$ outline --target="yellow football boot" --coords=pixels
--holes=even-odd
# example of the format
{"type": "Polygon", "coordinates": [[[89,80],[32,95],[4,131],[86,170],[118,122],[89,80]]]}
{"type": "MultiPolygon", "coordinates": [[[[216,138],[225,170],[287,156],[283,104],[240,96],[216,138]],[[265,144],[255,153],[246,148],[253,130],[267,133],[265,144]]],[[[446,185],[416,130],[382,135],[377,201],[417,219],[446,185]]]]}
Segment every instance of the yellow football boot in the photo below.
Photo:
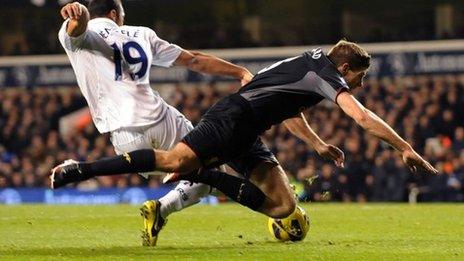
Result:
{"type": "Polygon", "coordinates": [[[160,209],[161,205],[158,200],[148,200],[150,201],[145,201],[140,209],[141,211],[141,215],[144,220],[144,227],[142,231],[142,246],[155,246],[157,242],[159,232],[162,229],[166,222],[166,220],[161,217],[160,209]]]}

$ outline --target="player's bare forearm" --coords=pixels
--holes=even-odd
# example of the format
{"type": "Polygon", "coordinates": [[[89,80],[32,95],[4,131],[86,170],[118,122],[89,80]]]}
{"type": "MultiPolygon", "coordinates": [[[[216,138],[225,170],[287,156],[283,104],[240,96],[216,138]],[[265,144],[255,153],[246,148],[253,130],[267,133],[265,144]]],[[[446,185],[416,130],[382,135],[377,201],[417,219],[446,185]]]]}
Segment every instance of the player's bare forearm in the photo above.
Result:
{"type": "Polygon", "coordinates": [[[359,124],[363,128],[375,136],[385,141],[402,153],[403,162],[414,172],[419,167],[431,173],[437,174],[438,170],[433,167],[430,163],[425,160],[418,154],[414,150],[409,144],[405,141],[386,123],[371,111],[367,109],[360,103],[348,92],[342,92],[337,96],[336,101],[342,110],[359,124]]]}
{"type": "Polygon", "coordinates": [[[300,114],[292,118],[285,120],[284,124],[291,133],[299,138],[309,145],[320,155],[325,158],[334,162],[336,166],[340,167],[344,167],[344,163],[345,157],[343,152],[338,148],[332,145],[325,143],[312,129],[308,123],[304,114],[300,112],[300,114]]]}
{"type": "Polygon", "coordinates": [[[189,69],[197,72],[209,74],[214,75],[229,76],[240,80],[243,86],[247,83],[252,79],[253,75],[245,68],[231,63],[212,55],[210,55],[198,52],[184,50],[174,64],[185,66],[189,69]]]}
{"type": "Polygon", "coordinates": [[[412,148],[409,143],[408,143],[402,138],[385,122],[374,113],[367,109],[366,110],[368,117],[363,121],[359,124],[366,130],[373,135],[383,140],[388,143],[392,146],[398,151],[403,152],[406,150],[412,150],[412,148]]]}
{"type": "Polygon", "coordinates": [[[296,136],[315,149],[326,144],[312,129],[308,123],[303,113],[301,113],[295,117],[288,119],[283,122],[286,127],[292,134],[296,136]]]}
{"type": "Polygon", "coordinates": [[[191,62],[189,68],[192,70],[199,72],[216,75],[221,75],[230,76],[239,79],[243,78],[247,74],[252,74],[248,70],[243,67],[235,65],[231,63],[217,57],[210,55],[198,52],[193,52],[195,58],[191,62]]]}
{"type": "Polygon", "coordinates": [[[401,152],[406,150],[411,149],[411,146],[405,141],[386,123],[371,111],[367,109],[353,97],[350,93],[346,92],[341,92],[337,97],[337,102],[340,107],[346,114],[352,118],[362,127],[370,133],[375,136],[383,140],[388,143],[396,149],[401,152]]]}
{"type": "Polygon", "coordinates": [[[417,171],[418,166],[419,167],[429,172],[434,174],[438,174],[438,170],[433,167],[430,163],[425,160],[418,154],[414,150],[409,143],[405,141],[386,123],[371,111],[367,110],[369,117],[361,126],[367,130],[374,135],[382,139],[391,145],[396,149],[402,153],[402,157],[404,162],[410,169],[413,172],[417,171]]]}
{"type": "Polygon", "coordinates": [[[69,36],[76,37],[84,33],[87,27],[87,24],[90,18],[89,12],[85,6],[77,2],[76,2],[65,5],[61,10],[60,13],[63,19],[69,19],[66,30],[69,36]]]}

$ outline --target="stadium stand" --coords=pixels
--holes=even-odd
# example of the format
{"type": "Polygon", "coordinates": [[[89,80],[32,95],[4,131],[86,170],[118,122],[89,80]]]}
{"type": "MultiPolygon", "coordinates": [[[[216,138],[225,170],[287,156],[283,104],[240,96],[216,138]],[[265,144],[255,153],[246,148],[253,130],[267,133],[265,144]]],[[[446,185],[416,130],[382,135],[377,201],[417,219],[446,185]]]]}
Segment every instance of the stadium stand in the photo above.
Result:
{"type": "MultiPolygon", "coordinates": [[[[282,125],[271,129],[264,134],[264,139],[276,154],[292,181],[301,200],[308,201],[405,201],[412,196],[419,201],[463,201],[464,194],[464,75],[419,75],[406,77],[388,77],[380,79],[372,78],[367,81],[365,88],[355,93],[366,106],[383,118],[432,162],[443,175],[437,176],[425,175],[421,172],[411,175],[403,165],[399,156],[385,144],[368,135],[349,119],[333,104],[323,103],[309,110],[310,124],[322,138],[344,149],[347,161],[345,169],[337,169],[329,162],[323,160],[304,144],[288,133],[282,125]]],[[[80,160],[90,160],[114,154],[108,135],[100,135],[92,124],[64,138],[58,133],[59,118],[87,105],[77,88],[53,88],[41,87],[32,89],[20,88],[0,88],[0,126],[3,126],[0,133],[0,188],[45,187],[47,183],[48,171],[56,164],[68,158],[80,160]]],[[[166,100],[180,110],[195,124],[206,110],[219,98],[239,87],[234,84],[220,84],[210,83],[198,88],[185,84],[172,85],[166,100]]],[[[112,177],[104,177],[78,185],[86,188],[144,186],[155,188],[160,186],[160,178],[153,176],[146,180],[138,175],[123,175],[112,177]]]]}

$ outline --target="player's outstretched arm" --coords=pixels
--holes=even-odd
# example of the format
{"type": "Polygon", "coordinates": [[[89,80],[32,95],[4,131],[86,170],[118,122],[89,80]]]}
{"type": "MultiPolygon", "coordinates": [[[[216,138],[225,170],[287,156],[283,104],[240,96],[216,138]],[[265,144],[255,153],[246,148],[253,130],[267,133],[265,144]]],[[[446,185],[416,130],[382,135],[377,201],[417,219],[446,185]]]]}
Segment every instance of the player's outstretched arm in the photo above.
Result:
{"type": "Polygon", "coordinates": [[[228,76],[238,79],[241,81],[242,86],[248,83],[254,76],[245,68],[231,63],[212,55],[207,54],[193,51],[183,50],[177,59],[174,64],[184,66],[191,70],[198,72],[215,75],[228,76]]]}
{"type": "Polygon", "coordinates": [[[66,30],[69,36],[76,37],[84,33],[87,27],[87,25],[90,16],[87,8],[83,5],[77,2],[73,2],[65,5],[61,10],[60,13],[63,19],[70,19],[67,26],[66,30]]]}
{"type": "Polygon", "coordinates": [[[327,159],[333,160],[336,166],[344,168],[344,163],[345,157],[343,152],[338,148],[330,144],[326,144],[312,129],[308,123],[303,113],[300,114],[292,118],[288,119],[283,122],[286,127],[291,133],[299,138],[312,147],[318,154],[327,159]]]}
{"type": "Polygon", "coordinates": [[[388,143],[402,153],[403,161],[412,171],[416,171],[417,167],[419,167],[433,174],[437,174],[438,172],[431,164],[423,159],[420,155],[415,152],[413,148],[396,133],[391,127],[375,114],[366,108],[360,103],[348,92],[342,92],[337,97],[336,102],[345,113],[356,121],[359,125],[370,133],[388,143]]]}

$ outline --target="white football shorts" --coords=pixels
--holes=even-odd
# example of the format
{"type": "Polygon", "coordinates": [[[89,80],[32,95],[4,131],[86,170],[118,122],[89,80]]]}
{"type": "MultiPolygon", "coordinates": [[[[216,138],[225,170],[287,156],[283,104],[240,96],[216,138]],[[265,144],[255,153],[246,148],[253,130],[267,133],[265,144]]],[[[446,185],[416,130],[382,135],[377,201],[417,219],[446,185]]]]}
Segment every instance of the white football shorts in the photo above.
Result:
{"type": "MultiPolygon", "coordinates": [[[[175,108],[172,106],[168,105],[164,119],[153,125],[138,127],[126,127],[116,130],[111,133],[111,141],[115,149],[116,154],[120,155],[124,153],[140,149],[157,149],[168,150],[174,147],[187,133],[193,129],[193,126],[189,120],[175,108]]],[[[149,175],[163,175],[163,172],[150,172],[148,173],[139,173],[146,178],[149,175]]]]}

